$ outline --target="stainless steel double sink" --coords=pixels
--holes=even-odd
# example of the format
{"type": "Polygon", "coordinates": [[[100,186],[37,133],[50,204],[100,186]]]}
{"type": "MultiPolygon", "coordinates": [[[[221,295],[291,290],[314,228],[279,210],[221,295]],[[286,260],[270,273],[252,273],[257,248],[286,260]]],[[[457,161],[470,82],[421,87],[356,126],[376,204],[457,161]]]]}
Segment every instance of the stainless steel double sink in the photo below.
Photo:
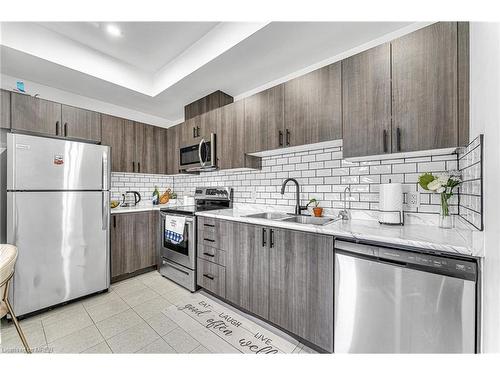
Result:
{"type": "Polygon", "coordinates": [[[290,222],[302,224],[323,225],[329,224],[339,220],[339,218],[317,217],[301,215],[294,215],[286,213],[276,212],[264,212],[260,213],[245,215],[245,217],[258,218],[277,221],[290,222]]]}

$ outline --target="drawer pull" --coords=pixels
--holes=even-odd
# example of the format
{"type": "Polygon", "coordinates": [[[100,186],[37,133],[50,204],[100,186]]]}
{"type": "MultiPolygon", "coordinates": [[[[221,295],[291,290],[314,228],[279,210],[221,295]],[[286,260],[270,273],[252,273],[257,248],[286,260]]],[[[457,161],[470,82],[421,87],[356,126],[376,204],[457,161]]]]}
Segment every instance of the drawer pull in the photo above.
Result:
{"type": "Polygon", "coordinates": [[[215,255],[213,254],[209,254],[211,253],[204,252],[203,254],[210,257],[215,257],[215,255]]]}
{"type": "Polygon", "coordinates": [[[207,274],[203,274],[203,276],[211,280],[214,280],[214,276],[207,274]]]}
{"type": "Polygon", "coordinates": [[[215,225],[213,224],[206,224],[205,222],[204,226],[207,227],[215,227],[215,225]]]}
{"type": "Polygon", "coordinates": [[[216,240],[205,238],[204,237],[204,241],[206,241],[214,243],[215,241],[216,240]]]}

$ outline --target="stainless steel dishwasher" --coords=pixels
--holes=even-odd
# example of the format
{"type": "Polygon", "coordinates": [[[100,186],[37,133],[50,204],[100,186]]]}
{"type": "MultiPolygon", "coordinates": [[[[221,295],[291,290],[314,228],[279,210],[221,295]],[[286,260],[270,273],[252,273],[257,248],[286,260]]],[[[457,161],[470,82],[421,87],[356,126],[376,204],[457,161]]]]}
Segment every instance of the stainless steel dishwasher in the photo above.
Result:
{"type": "Polygon", "coordinates": [[[334,330],[334,353],[473,353],[477,351],[476,319],[477,285],[478,274],[476,261],[439,255],[422,254],[418,252],[344,241],[335,241],[335,267],[334,330]]]}

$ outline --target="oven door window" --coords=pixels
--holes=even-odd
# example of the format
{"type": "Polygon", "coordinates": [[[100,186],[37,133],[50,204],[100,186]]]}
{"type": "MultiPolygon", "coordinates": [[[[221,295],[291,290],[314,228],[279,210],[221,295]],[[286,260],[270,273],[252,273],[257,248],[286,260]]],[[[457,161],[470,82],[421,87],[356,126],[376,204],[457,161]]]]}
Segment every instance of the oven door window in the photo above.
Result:
{"type": "MultiPolygon", "coordinates": [[[[165,232],[164,230],[163,241],[163,247],[172,251],[188,256],[189,254],[189,236],[188,225],[184,225],[183,241],[179,243],[175,243],[170,240],[166,238],[165,232]]],[[[164,229],[164,224],[163,227],[164,229]]]]}

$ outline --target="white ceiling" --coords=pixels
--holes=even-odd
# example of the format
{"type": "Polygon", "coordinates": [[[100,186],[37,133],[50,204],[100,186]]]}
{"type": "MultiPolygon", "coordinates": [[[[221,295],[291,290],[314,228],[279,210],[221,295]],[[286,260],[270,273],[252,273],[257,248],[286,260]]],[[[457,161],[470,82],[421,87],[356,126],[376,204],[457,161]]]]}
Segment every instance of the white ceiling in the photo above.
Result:
{"type": "Polygon", "coordinates": [[[217,25],[217,22],[128,22],[110,23],[118,26],[123,36],[115,37],[109,34],[105,30],[108,23],[104,22],[40,22],[39,25],[69,38],[74,41],[125,62],[142,70],[151,73],[157,72],[162,67],[173,60],[217,25]]]}
{"type": "MultiPolygon", "coordinates": [[[[402,22],[278,22],[254,24],[244,23],[170,23],[116,23],[123,31],[123,37],[113,39],[104,34],[101,23],[99,28],[90,23],[39,23],[35,40],[43,34],[44,48],[33,47],[32,24],[10,23],[7,27],[20,26],[7,37],[2,37],[0,68],[2,73],[110,103],[162,118],[169,124],[183,118],[183,105],[219,89],[233,96],[240,96],[312,66],[324,63],[333,57],[337,58],[354,53],[357,49],[380,43],[387,39],[420,27],[415,24],[402,22]],[[57,44],[61,55],[70,48],[79,59],[60,58],[54,53],[50,57],[46,51],[57,44]],[[88,68],[93,64],[94,71],[88,68]],[[27,46],[27,39],[32,45],[27,46]]],[[[7,29],[2,22],[2,31],[7,29]]]]}

